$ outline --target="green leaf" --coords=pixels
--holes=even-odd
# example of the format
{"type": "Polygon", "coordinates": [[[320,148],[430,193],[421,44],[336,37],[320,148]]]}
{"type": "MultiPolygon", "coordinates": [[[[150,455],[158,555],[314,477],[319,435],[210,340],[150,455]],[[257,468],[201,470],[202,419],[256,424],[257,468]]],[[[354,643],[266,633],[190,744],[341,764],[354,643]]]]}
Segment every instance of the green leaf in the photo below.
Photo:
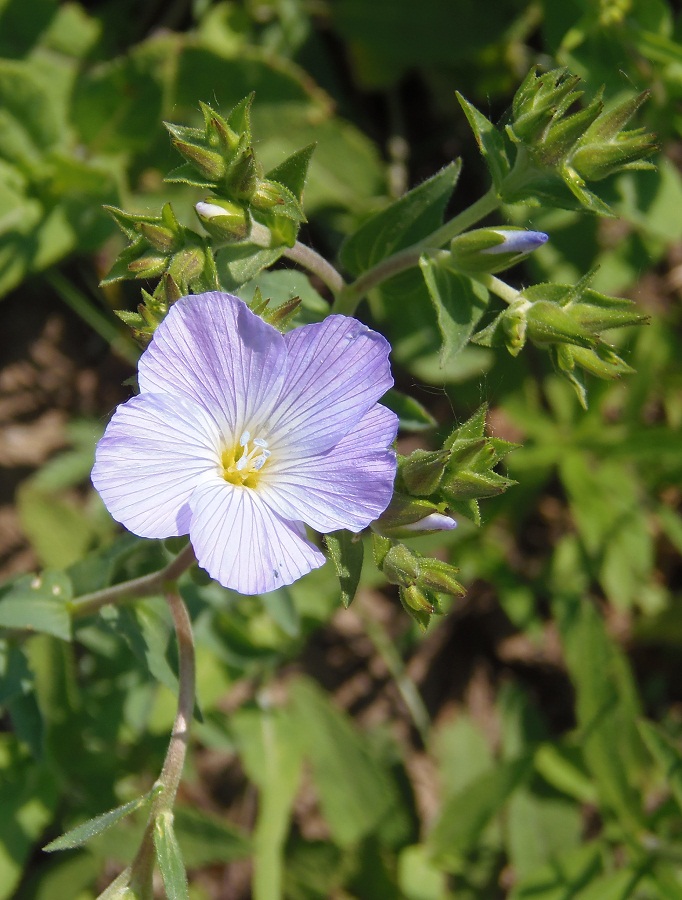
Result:
{"type": "Polygon", "coordinates": [[[460,94],[456,91],[456,96],[464,112],[476,139],[480,151],[487,165],[495,187],[499,188],[503,180],[510,170],[510,165],[505,148],[504,137],[492,123],[460,94]]]}
{"type": "Polygon", "coordinates": [[[154,825],[154,842],[157,860],[164,884],[168,900],[189,900],[188,883],[179,845],[175,836],[173,825],[173,813],[169,810],[165,810],[156,819],[154,825]]]}
{"type": "Polygon", "coordinates": [[[582,453],[566,453],[561,460],[560,471],[584,547],[597,572],[600,581],[610,601],[618,608],[628,609],[642,599],[644,587],[649,584],[654,560],[653,541],[642,498],[642,490],[634,470],[619,461],[589,462],[582,453]]]}
{"type": "Polygon", "coordinates": [[[440,357],[441,366],[446,366],[468,343],[479,320],[487,308],[489,297],[487,289],[477,281],[455,271],[427,256],[421,256],[420,266],[432,301],[436,311],[439,328],[443,341],[440,357]]]}
{"type": "Polygon", "coordinates": [[[117,877],[97,898],[97,900],[139,900],[133,893],[129,886],[130,877],[132,873],[129,867],[121,872],[117,877]]]}
{"type": "Polygon", "coordinates": [[[340,583],[342,604],[347,608],[354,598],[359,585],[363,562],[364,549],[361,537],[346,530],[340,530],[325,535],[325,544],[340,583]]]}
{"type": "Polygon", "coordinates": [[[26,695],[31,689],[33,676],[22,647],[12,642],[0,640],[0,707],[14,699],[26,695]]]}
{"type": "Polygon", "coordinates": [[[396,800],[393,786],[386,772],[368,752],[365,744],[348,719],[335,708],[325,694],[311,682],[300,680],[294,686],[291,692],[294,716],[297,722],[301,749],[310,761],[313,779],[320,801],[322,811],[336,843],[343,847],[351,846],[364,836],[370,834],[394,806],[396,800]]]}
{"type": "Polygon", "coordinates": [[[367,221],[343,243],[340,255],[343,264],[355,277],[392,254],[425,238],[441,225],[443,214],[459,176],[461,163],[457,161],[447,166],[434,176],[412,190],[367,221]]]}
{"type": "Polygon", "coordinates": [[[398,415],[401,429],[410,432],[418,432],[434,428],[438,422],[424,406],[412,397],[394,389],[390,389],[381,400],[382,404],[390,409],[398,415]]]}
{"type": "Polygon", "coordinates": [[[0,900],[8,900],[16,896],[15,889],[21,878],[24,867],[35,844],[54,816],[59,797],[57,782],[51,766],[37,764],[18,748],[15,737],[3,733],[0,737],[0,821],[0,900]]]}
{"type": "Polygon", "coordinates": [[[646,720],[640,720],[637,724],[640,735],[660,768],[663,770],[665,781],[677,803],[678,807],[682,811],[682,755],[677,744],[658,726],[646,720]]]}
{"type": "Polygon", "coordinates": [[[302,764],[299,725],[288,710],[262,709],[241,709],[232,719],[232,729],[239,748],[241,760],[246,772],[259,789],[259,812],[253,835],[254,857],[254,877],[253,888],[255,896],[278,898],[283,895],[284,861],[284,845],[290,829],[290,816],[300,779],[302,764]]]}
{"type": "Polygon", "coordinates": [[[253,851],[251,841],[248,835],[224,819],[195,808],[186,806],[177,806],[174,812],[174,822],[175,832],[182,851],[182,856],[189,868],[202,868],[215,863],[228,863],[234,860],[248,857],[253,851]]]}
{"type": "Polygon", "coordinates": [[[257,245],[245,243],[225,246],[216,252],[215,259],[220,284],[225,290],[233,291],[255,278],[262,270],[274,264],[281,256],[284,251],[284,247],[262,248],[257,245]]]}
{"type": "Polygon", "coordinates": [[[71,849],[81,846],[94,837],[106,831],[123,818],[148,804],[154,795],[154,790],[116,808],[89,820],[79,825],[65,833],[45,846],[43,851],[50,852],[71,849]]]}
{"type": "Polygon", "coordinates": [[[553,607],[565,651],[568,668],[577,693],[576,709],[581,747],[585,761],[596,782],[601,802],[616,815],[622,828],[631,834],[639,832],[643,826],[642,802],[638,785],[643,775],[643,747],[636,728],[636,720],[640,715],[639,700],[627,659],[607,633],[602,619],[596,607],[580,593],[576,578],[583,578],[583,562],[574,541],[566,538],[555,555],[553,576],[554,594],[553,607]]]}
{"type": "Polygon", "coordinates": [[[601,848],[594,842],[585,846],[557,856],[552,862],[519,881],[510,892],[510,900],[567,900],[574,897],[583,896],[580,892],[583,888],[594,881],[601,871],[601,848]]]}
{"type": "Polygon", "coordinates": [[[71,640],[71,621],[67,604],[73,595],[70,581],[64,573],[48,571],[39,576],[24,576],[7,586],[0,594],[0,627],[46,633],[67,641],[71,640]]]}
{"type": "Polygon", "coordinates": [[[42,564],[47,567],[54,568],[66,567],[83,557],[96,541],[98,531],[96,526],[89,518],[84,510],[80,509],[72,502],[65,499],[58,494],[43,489],[31,479],[22,484],[17,493],[17,509],[23,529],[31,541],[42,564]]]}
{"type": "Polygon", "coordinates": [[[475,847],[486,827],[495,815],[499,814],[507,801],[520,786],[528,781],[532,773],[533,754],[527,754],[511,761],[499,763],[495,769],[480,776],[457,794],[448,799],[428,839],[428,844],[436,860],[446,868],[459,866],[462,856],[475,847]]]}
{"type": "Polygon", "coordinates": [[[291,593],[286,586],[268,592],[262,595],[262,601],[266,610],[273,620],[289,638],[298,638],[301,633],[301,619],[291,593]]]}

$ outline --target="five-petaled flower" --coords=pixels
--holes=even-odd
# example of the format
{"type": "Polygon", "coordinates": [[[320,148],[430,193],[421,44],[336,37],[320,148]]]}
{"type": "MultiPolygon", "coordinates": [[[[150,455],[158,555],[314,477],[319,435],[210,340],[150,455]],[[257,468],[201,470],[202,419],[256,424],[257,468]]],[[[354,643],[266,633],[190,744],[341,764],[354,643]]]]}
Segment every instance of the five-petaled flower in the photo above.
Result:
{"type": "Polygon", "coordinates": [[[376,402],[393,383],[388,362],[389,346],[385,339],[353,318],[333,315],[318,324],[305,325],[283,335],[249,310],[243,301],[229,294],[215,292],[184,297],[174,304],[138,363],[140,394],[118,407],[97,448],[92,480],[114,518],[140,537],[163,538],[188,534],[200,566],[223,585],[245,594],[263,593],[292,582],[324,562],[325,557],[306,535],[305,524],[322,533],[344,528],[357,533],[380,515],[391,499],[397,462],[391,446],[398,428],[395,414],[376,402]]]}

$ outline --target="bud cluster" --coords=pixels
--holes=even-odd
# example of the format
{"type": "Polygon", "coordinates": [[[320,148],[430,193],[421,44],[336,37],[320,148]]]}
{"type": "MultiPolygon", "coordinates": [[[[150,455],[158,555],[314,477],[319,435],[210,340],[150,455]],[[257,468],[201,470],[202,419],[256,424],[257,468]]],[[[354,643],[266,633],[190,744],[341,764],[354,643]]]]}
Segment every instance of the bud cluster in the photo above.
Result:
{"type": "MultiPolygon", "coordinates": [[[[166,123],[173,145],[187,161],[168,175],[166,180],[210,189],[215,196],[196,205],[197,214],[209,233],[225,242],[239,241],[249,236],[252,216],[272,229],[275,242],[293,246],[298,227],[305,219],[301,204],[302,179],[290,177],[296,167],[283,164],[266,177],[254,151],[251,134],[250,112],[253,94],[239,103],[225,119],[205,103],[200,104],[204,120],[204,128],[196,128],[166,123]]],[[[298,159],[299,153],[290,159],[298,159]]]]}
{"type": "Polygon", "coordinates": [[[584,92],[577,89],[580,79],[561,67],[539,75],[535,67],[529,73],[516,93],[512,104],[512,120],[505,128],[507,136],[516,146],[519,154],[516,173],[511,172],[502,192],[506,202],[524,199],[531,193],[552,193],[552,180],[558,177],[582,206],[603,214],[611,214],[609,207],[586,187],[586,182],[598,181],[616,173],[632,169],[652,168],[651,164],[643,161],[657,149],[653,136],[642,129],[623,130],[650,93],[647,91],[623,100],[608,110],[604,108],[601,92],[582,108],[577,108],[584,92]]]}
{"type": "Polygon", "coordinates": [[[403,544],[397,544],[387,538],[374,536],[374,549],[375,561],[390,583],[398,586],[401,603],[421,628],[425,629],[429,622],[431,615],[440,611],[438,595],[462,596],[465,592],[463,586],[456,580],[457,568],[443,561],[425,556],[408,548],[403,544]]]}
{"type": "Polygon", "coordinates": [[[592,276],[588,275],[576,285],[540,284],[527,288],[489,325],[471,338],[474,342],[486,347],[505,346],[512,355],[516,357],[529,339],[534,345],[549,350],[557,369],[572,382],[577,391],[582,404],[586,405],[585,391],[579,370],[584,370],[602,379],[614,379],[633,371],[601,336],[602,331],[644,323],[647,317],[637,311],[632,300],[607,296],[588,287],[592,276]]]}

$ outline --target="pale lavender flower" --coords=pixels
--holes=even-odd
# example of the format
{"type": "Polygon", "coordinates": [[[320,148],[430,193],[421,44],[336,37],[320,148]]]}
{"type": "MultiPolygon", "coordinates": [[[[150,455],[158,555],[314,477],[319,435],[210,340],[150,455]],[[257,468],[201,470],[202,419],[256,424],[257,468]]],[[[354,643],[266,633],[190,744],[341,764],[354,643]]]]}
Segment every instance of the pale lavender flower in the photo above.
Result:
{"type": "Polygon", "coordinates": [[[98,447],[92,480],[114,518],[140,537],[159,538],[188,534],[199,564],[221,584],[245,594],[262,593],[290,583],[325,562],[325,557],[306,535],[304,524],[322,533],[342,529],[359,532],[382,513],[391,499],[397,462],[391,447],[398,427],[395,414],[376,402],[393,383],[388,362],[389,346],[385,339],[353,318],[331,315],[321,323],[299,327],[284,335],[252,313],[242,301],[228,293],[208,293],[180,298],[160,325],[139,363],[140,394],[118,407],[98,447]]]}

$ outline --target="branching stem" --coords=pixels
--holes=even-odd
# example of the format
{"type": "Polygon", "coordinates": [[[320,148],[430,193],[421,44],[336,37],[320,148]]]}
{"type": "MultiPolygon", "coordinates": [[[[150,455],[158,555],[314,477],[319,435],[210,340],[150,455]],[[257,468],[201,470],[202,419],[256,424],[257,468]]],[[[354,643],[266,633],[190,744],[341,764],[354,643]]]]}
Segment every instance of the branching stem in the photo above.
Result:
{"type": "Polygon", "coordinates": [[[195,656],[191,622],[185,606],[175,587],[166,587],[165,594],[172,616],[177,640],[179,665],[178,676],[179,689],[177,711],[167,752],[157,786],[161,789],[153,801],[144,835],[135,859],[131,867],[130,888],[138,891],[143,900],[151,896],[152,880],[154,865],[154,829],[156,820],[161,813],[172,810],[181,778],[188,747],[189,735],[195,700],[195,656]]]}
{"type": "Polygon", "coordinates": [[[104,605],[121,603],[162,592],[168,582],[173,582],[196,561],[192,546],[188,543],[186,547],[163,569],[153,573],[84,595],[72,601],[69,605],[72,619],[80,618],[98,612],[104,605]]]}

